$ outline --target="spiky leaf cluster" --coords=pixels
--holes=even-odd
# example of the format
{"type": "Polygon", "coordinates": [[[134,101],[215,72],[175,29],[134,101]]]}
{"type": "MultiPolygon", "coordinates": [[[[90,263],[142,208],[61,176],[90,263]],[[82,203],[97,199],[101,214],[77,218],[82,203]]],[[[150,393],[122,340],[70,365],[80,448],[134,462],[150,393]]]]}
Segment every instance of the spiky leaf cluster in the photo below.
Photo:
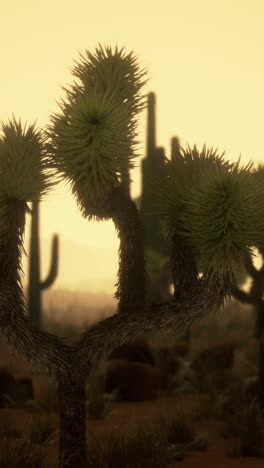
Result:
{"type": "Polygon", "coordinates": [[[200,184],[191,189],[187,207],[186,217],[182,221],[189,230],[188,236],[198,248],[200,255],[211,267],[223,272],[231,267],[235,273],[239,264],[243,264],[245,259],[250,253],[252,247],[259,243],[264,233],[263,208],[263,201],[259,187],[255,182],[250,171],[251,165],[239,168],[238,163],[227,171],[224,167],[215,167],[205,171],[200,184]]]}
{"type": "Polygon", "coordinates": [[[193,186],[199,185],[205,170],[216,166],[218,167],[231,168],[233,164],[224,160],[224,152],[220,156],[217,152],[217,149],[209,148],[204,145],[200,153],[195,144],[194,147],[187,146],[187,150],[182,148],[172,160],[165,158],[164,169],[164,176],[162,180],[152,180],[153,193],[155,204],[155,213],[161,216],[162,222],[162,228],[165,235],[169,238],[173,233],[181,224],[181,218],[186,210],[186,202],[188,198],[190,190],[193,186]]]}
{"type": "Polygon", "coordinates": [[[251,172],[251,165],[244,167],[239,167],[239,163],[223,162],[223,155],[219,156],[210,149],[209,153],[204,147],[202,156],[198,153],[183,152],[177,162],[166,161],[166,175],[164,183],[159,190],[157,209],[162,218],[164,231],[170,239],[175,231],[188,239],[195,248],[201,261],[206,267],[223,273],[231,266],[235,274],[238,266],[249,252],[251,247],[260,242],[264,235],[263,196],[261,184],[257,184],[251,172]]]}
{"type": "Polygon", "coordinates": [[[49,190],[56,182],[51,180],[53,175],[49,165],[50,161],[48,157],[44,155],[45,140],[42,132],[36,129],[35,124],[22,128],[21,121],[17,122],[14,117],[7,124],[1,123],[2,134],[0,137],[0,201],[7,201],[13,199],[29,202],[41,197],[47,194],[49,190]]]}
{"type": "MultiPolygon", "coordinates": [[[[146,70],[141,70],[137,59],[132,52],[126,55],[123,48],[119,49],[116,47],[114,51],[109,47],[103,48],[99,42],[99,46],[95,49],[95,54],[90,53],[87,49],[84,54],[80,54],[81,60],[80,62],[75,61],[76,65],[72,70],[73,75],[80,80],[83,91],[93,88],[99,89],[103,94],[107,91],[114,92],[118,104],[123,104],[129,111],[131,118],[135,117],[145,106],[145,104],[140,93],[141,88],[145,85],[148,80],[142,80],[146,74],[146,70]]],[[[72,98],[79,89],[79,86],[72,86],[73,93],[71,93],[72,98]]]]}
{"type": "Polygon", "coordinates": [[[114,52],[109,48],[104,49],[100,46],[94,55],[86,50],[86,57],[82,55],[82,60],[73,70],[73,74],[80,80],[80,84],[74,84],[70,89],[66,90],[68,100],[64,101],[60,104],[61,112],[51,116],[52,123],[46,131],[51,140],[49,150],[52,155],[57,168],[71,184],[73,192],[80,198],[80,194],[88,192],[91,206],[102,205],[113,188],[128,176],[128,170],[133,167],[133,161],[135,157],[134,148],[137,143],[135,128],[136,124],[135,115],[143,108],[142,99],[139,92],[144,83],[141,79],[146,72],[140,72],[137,62],[132,53],[125,55],[122,49],[114,52]]]}
{"type": "Polygon", "coordinates": [[[128,119],[125,110],[118,107],[111,96],[98,94],[94,89],[89,95],[82,95],[72,106],[65,110],[63,117],[51,117],[54,124],[53,129],[52,142],[56,165],[59,170],[70,182],[72,186],[84,186],[88,192],[92,203],[96,205],[100,200],[104,200],[107,195],[119,182],[123,167],[127,167],[130,146],[126,131],[128,119]]]}
{"type": "MultiPolygon", "coordinates": [[[[253,168],[252,172],[252,176],[255,182],[255,184],[260,186],[261,195],[263,202],[263,206],[264,204],[264,166],[263,164],[259,164],[257,167],[253,168]]],[[[264,252],[264,239],[263,237],[260,244],[256,246],[261,254],[262,256],[264,252]]]]}
{"type": "Polygon", "coordinates": [[[258,166],[252,169],[252,175],[255,180],[257,184],[261,184],[261,185],[263,188],[263,195],[264,193],[264,166],[263,164],[259,164],[258,166]]]}

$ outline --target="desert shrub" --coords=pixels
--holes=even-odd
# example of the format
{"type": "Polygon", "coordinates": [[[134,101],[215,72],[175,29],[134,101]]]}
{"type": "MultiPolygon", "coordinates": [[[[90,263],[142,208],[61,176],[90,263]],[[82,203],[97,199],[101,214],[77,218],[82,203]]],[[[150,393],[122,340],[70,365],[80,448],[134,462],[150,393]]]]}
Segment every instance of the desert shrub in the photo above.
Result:
{"type": "Polygon", "coordinates": [[[132,362],[119,359],[121,360],[115,360],[107,361],[106,368],[105,391],[110,393],[118,388],[121,398],[126,401],[138,401],[151,400],[157,398],[158,380],[155,369],[150,365],[137,362],[132,362]]]}
{"type": "Polygon", "coordinates": [[[39,402],[42,408],[46,410],[47,411],[53,412],[57,412],[58,410],[58,399],[57,386],[55,383],[47,382],[46,383],[41,385],[41,388],[39,398],[39,402]]]}
{"type": "Polygon", "coordinates": [[[222,342],[202,351],[193,359],[192,366],[197,372],[213,372],[216,370],[224,370],[229,369],[233,367],[234,359],[234,347],[232,343],[228,342],[222,342]]]}
{"type": "Polygon", "coordinates": [[[157,431],[157,426],[150,424],[146,428],[139,427],[134,435],[126,437],[111,433],[106,447],[102,447],[99,441],[94,438],[93,442],[88,447],[88,468],[117,468],[121,467],[126,468],[149,468],[150,466],[154,468],[164,468],[167,458],[167,451],[168,447],[165,433],[157,431]]]}
{"type": "Polygon", "coordinates": [[[34,398],[34,392],[32,379],[29,377],[18,377],[16,380],[17,387],[18,399],[20,401],[33,400],[34,398]]]}
{"type": "Polygon", "coordinates": [[[180,460],[184,455],[193,450],[204,450],[207,446],[206,438],[205,435],[197,435],[193,430],[191,425],[190,418],[186,416],[186,414],[181,413],[178,411],[170,411],[161,416],[157,421],[160,426],[161,430],[166,434],[167,441],[170,447],[170,455],[180,460]]]}
{"type": "Polygon", "coordinates": [[[231,450],[228,454],[232,456],[243,456],[264,457],[264,416],[259,403],[255,400],[248,404],[241,410],[226,420],[226,434],[231,437],[237,437],[237,441],[233,446],[231,450]]]}
{"type": "Polygon", "coordinates": [[[5,367],[1,367],[0,370],[0,407],[7,407],[12,406],[13,402],[14,402],[17,395],[17,386],[16,381],[14,377],[5,367]]]}
{"type": "Polygon", "coordinates": [[[155,368],[157,372],[159,387],[161,391],[168,392],[173,392],[178,389],[179,390],[185,389],[186,383],[190,383],[192,376],[192,371],[190,368],[187,358],[189,348],[187,343],[179,341],[170,341],[165,345],[161,342],[156,340],[156,341],[153,345],[153,353],[155,361],[155,368]]]}
{"type": "Polygon", "coordinates": [[[43,418],[38,417],[38,418],[33,419],[30,425],[30,440],[32,443],[39,444],[47,444],[52,436],[53,436],[54,430],[53,424],[51,420],[47,417],[43,418]]]}
{"type": "Polygon", "coordinates": [[[150,346],[144,336],[140,336],[131,343],[126,343],[115,348],[111,352],[108,357],[109,360],[116,359],[126,360],[134,362],[138,362],[147,364],[154,365],[154,359],[152,351],[150,346]]]}
{"type": "Polygon", "coordinates": [[[45,455],[41,454],[32,444],[25,441],[3,440],[0,449],[0,453],[1,467],[8,468],[16,468],[20,467],[27,468],[48,468],[48,466],[45,462],[45,455]]]}
{"type": "Polygon", "coordinates": [[[86,404],[87,416],[93,419],[100,419],[105,417],[111,410],[111,406],[110,401],[106,399],[104,393],[105,389],[106,373],[106,369],[105,365],[100,365],[89,377],[86,387],[86,404]]]}
{"type": "Polygon", "coordinates": [[[6,438],[20,438],[21,436],[21,432],[11,426],[9,422],[7,421],[2,417],[1,416],[0,425],[0,437],[1,439],[6,438]]]}

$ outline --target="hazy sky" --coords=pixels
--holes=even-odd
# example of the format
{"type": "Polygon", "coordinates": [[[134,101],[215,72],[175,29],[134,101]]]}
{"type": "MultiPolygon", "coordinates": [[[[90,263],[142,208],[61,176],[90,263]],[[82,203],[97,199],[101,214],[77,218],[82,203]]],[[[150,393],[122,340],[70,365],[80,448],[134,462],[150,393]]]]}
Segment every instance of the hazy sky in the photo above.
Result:
{"type": "MultiPolygon", "coordinates": [[[[13,114],[24,122],[32,123],[36,120],[39,127],[48,123],[50,114],[58,110],[57,101],[65,95],[60,86],[72,83],[71,70],[80,53],[87,49],[93,52],[98,44],[125,47],[127,52],[134,51],[143,67],[148,67],[150,80],[144,91],[154,91],[157,96],[157,146],[164,146],[168,154],[171,136],[178,135],[183,146],[196,143],[200,149],[204,143],[226,152],[227,157],[234,160],[241,154],[241,162],[264,162],[264,154],[262,149],[264,96],[263,88],[264,78],[264,30],[263,26],[264,10],[264,0],[163,0],[161,7],[152,6],[156,3],[144,0],[131,2],[100,0],[100,7],[92,7],[90,1],[78,0],[71,2],[59,0],[47,0],[43,2],[19,0],[11,2],[2,2],[0,17],[0,120],[7,121],[13,114]],[[127,8],[124,4],[134,5],[127,8]]],[[[61,242],[61,258],[59,275],[54,287],[75,287],[79,285],[82,289],[114,291],[114,284],[116,280],[118,240],[112,222],[91,223],[81,218],[73,198],[66,187],[62,186],[50,194],[48,201],[41,203],[42,279],[46,276],[50,253],[49,245],[52,233],[59,233],[61,242]]],[[[142,114],[139,119],[140,137],[142,141],[142,156],[145,152],[146,115],[142,114]]],[[[140,193],[139,171],[135,169],[132,174],[133,179],[132,194],[136,196],[140,193]]],[[[28,220],[24,248],[28,248],[28,220]]],[[[27,261],[25,257],[24,265],[27,276],[27,261]]]]}

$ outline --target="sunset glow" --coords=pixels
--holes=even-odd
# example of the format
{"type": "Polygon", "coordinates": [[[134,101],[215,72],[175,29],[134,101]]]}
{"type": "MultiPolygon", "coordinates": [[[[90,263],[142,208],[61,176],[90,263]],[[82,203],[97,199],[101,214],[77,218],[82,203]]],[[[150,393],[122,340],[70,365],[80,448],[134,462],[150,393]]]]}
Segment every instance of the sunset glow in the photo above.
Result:
{"type": "MultiPolygon", "coordinates": [[[[264,2],[256,0],[213,1],[209,0],[165,0],[160,8],[153,6],[153,2],[136,0],[130,8],[122,6],[127,2],[114,1],[109,8],[109,2],[102,0],[99,7],[90,7],[90,2],[83,0],[68,3],[61,0],[40,3],[27,0],[23,2],[10,2],[1,7],[0,25],[1,51],[0,119],[5,122],[13,116],[31,124],[36,120],[39,127],[44,127],[49,121],[50,114],[59,110],[57,102],[65,96],[61,87],[72,83],[71,70],[80,53],[87,49],[93,52],[100,41],[104,45],[124,47],[128,53],[133,50],[143,68],[147,67],[149,79],[144,92],[154,91],[156,95],[156,118],[157,146],[164,146],[169,157],[171,136],[178,135],[183,146],[196,144],[200,149],[205,142],[208,147],[217,147],[221,154],[224,150],[228,159],[235,160],[241,155],[241,162],[264,163],[264,155],[262,147],[264,96],[264,62],[263,58],[264,38],[263,18],[264,14],[264,2]]],[[[41,274],[44,279],[49,267],[51,237],[58,232],[60,239],[59,273],[54,287],[63,287],[94,291],[104,290],[113,294],[118,265],[118,239],[112,222],[89,222],[81,217],[75,201],[66,185],[61,185],[54,190],[40,206],[41,260],[41,274]]],[[[140,153],[145,157],[146,123],[146,111],[139,116],[140,153]]],[[[135,198],[140,194],[140,171],[138,167],[130,173],[133,179],[132,194],[135,198]]],[[[28,216],[25,239],[26,251],[29,243],[29,220],[28,216]]],[[[25,284],[27,283],[28,259],[24,256],[25,284]]]]}

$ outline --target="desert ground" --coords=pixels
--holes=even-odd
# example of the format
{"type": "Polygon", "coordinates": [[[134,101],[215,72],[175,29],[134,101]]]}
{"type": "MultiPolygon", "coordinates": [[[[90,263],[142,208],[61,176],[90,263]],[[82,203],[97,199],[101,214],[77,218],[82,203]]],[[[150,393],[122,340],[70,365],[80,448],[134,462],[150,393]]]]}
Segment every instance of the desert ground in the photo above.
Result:
{"type": "MultiPolygon", "coordinates": [[[[207,467],[221,468],[226,467],[262,467],[264,454],[264,418],[258,403],[257,378],[258,343],[254,335],[254,309],[233,301],[215,315],[195,325],[187,345],[188,351],[182,362],[187,363],[184,372],[177,367],[173,371],[167,360],[175,361],[175,344],[179,341],[173,337],[164,344],[157,336],[155,343],[150,340],[152,349],[167,346],[170,350],[155,367],[158,377],[157,395],[154,399],[142,401],[126,401],[118,392],[106,393],[102,390],[102,382],[96,373],[87,384],[87,444],[89,456],[89,467],[158,467],[162,468],[177,466],[192,468],[207,467]],[[218,354],[207,355],[213,359],[205,360],[202,367],[194,369],[193,363],[206,350],[218,349],[218,354]],[[227,343],[232,344],[234,351],[232,359],[230,358],[227,343]]],[[[2,398],[0,412],[0,467],[53,468],[58,467],[58,424],[56,387],[45,374],[38,375],[23,362],[21,358],[11,355],[9,350],[2,341],[0,349],[0,368],[5,369],[17,380],[27,378],[32,382],[33,390],[31,397],[23,397],[2,398]]],[[[43,328],[61,336],[76,337],[87,325],[90,320],[62,324],[61,318],[55,322],[51,322],[51,314],[46,313],[43,328]]],[[[107,314],[105,308],[92,317],[93,322],[107,314]]],[[[135,379],[133,385],[137,386],[141,383],[135,379]]],[[[0,398],[4,392],[0,384],[0,398]]]]}

